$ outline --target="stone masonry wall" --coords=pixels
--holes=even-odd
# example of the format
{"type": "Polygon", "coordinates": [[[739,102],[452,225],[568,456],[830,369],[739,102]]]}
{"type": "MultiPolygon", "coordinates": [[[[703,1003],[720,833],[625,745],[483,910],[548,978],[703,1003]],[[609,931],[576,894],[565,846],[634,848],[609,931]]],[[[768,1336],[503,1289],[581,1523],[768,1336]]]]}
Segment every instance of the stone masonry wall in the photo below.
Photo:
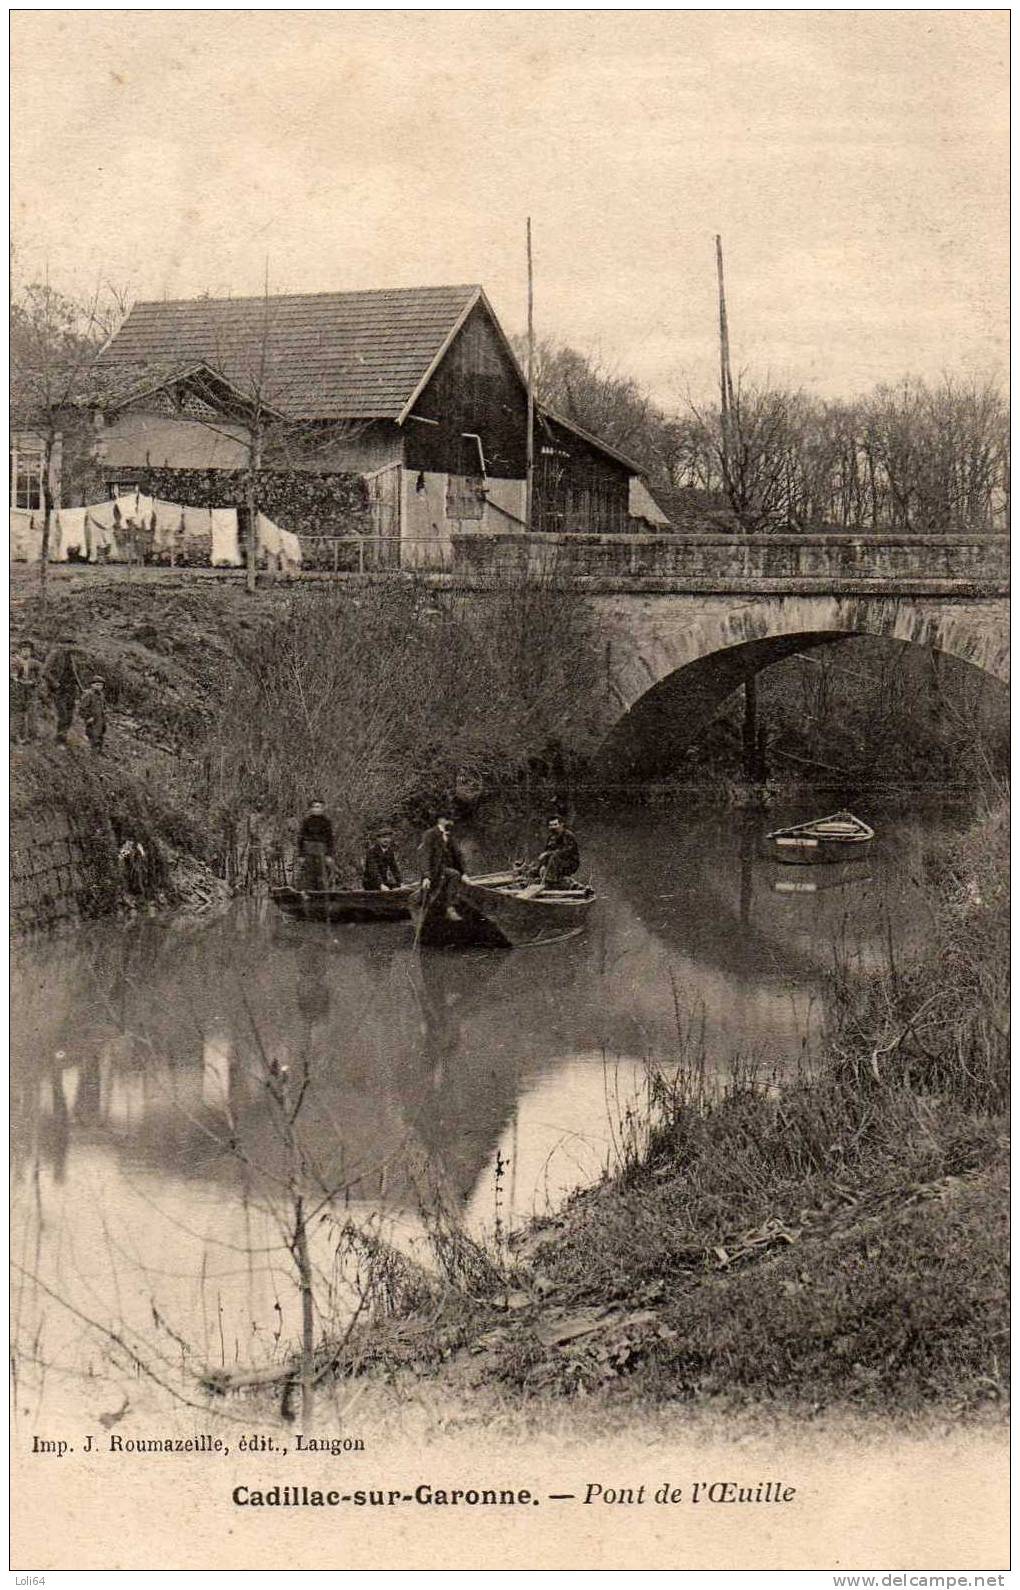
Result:
{"type": "Polygon", "coordinates": [[[103,908],[104,879],[95,862],[97,847],[109,848],[111,866],[115,866],[116,848],[113,830],[98,835],[91,826],[87,834],[77,830],[65,814],[58,811],[36,811],[32,815],[12,818],[10,831],[11,849],[10,913],[13,934],[68,925],[103,908]]]}
{"type": "Polygon", "coordinates": [[[487,575],[505,569],[585,577],[668,578],[700,582],[757,580],[810,579],[818,581],[940,579],[999,582],[1009,577],[1009,538],[961,532],[942,535],[770,535],[766,536],[529,534],[511,533],[454,535],[454,568],[466,574],[487,575]]]}

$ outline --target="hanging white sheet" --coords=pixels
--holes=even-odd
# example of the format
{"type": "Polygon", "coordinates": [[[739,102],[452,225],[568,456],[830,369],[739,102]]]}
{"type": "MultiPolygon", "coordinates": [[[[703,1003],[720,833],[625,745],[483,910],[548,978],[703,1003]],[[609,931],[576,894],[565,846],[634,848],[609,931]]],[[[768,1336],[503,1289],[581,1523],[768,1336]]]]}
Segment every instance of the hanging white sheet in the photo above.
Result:
{"type": "MultiPolygon", "coordinates": [[[[208,544],[212,567],[239,567],[244,563],[236,508],[212,508],[184,505],[138,493],[129,493],[82,507],[58,510],[51,520],[51,561],[66,561],[69,551],[93,561],[119,560],[127,555],[117,538],[129,521],[152,530],[155,550],[180,549],[184,540],[208,544]]],[[[298,569],[302,560],[301,542],[295,534],[282,529],[264,514],[258,514],[259,548],[282,569],[298,569]]],[[[42,517],[40,513],[12,509],[10,517],[11,558],[33,560],[40,556],[42,517]]]]}
{"type": "Polygon", "coordinates": [[[300,566],[302,559],[301,543],[298,537],[291,532],[283,530],[261,512],[258,516],[258,529],[259,545],[268,557],[275,559],[281,569],[292,569],[300,566]]]}
{"type": "Polygon", "coordinates": [[[10,509],[10,554],[13,561],[35,561],[40,556],[42,531],[42,513],[26,510],[10,509]]]}
{"type": "Polygon", "coordinates": [[[89,511],[85,508],[70,508],[57,510],[56,521],[59,526],[59,561],[66,560],[70,552],[74,552],[82,559],[86,558],[90,551],[88,534],[86,523],[89,511]]]}
{"type": "Polygon", "coordinates": [[[214,509],[209,510],[211,541],[211,562],[213,566],[239,566],[243,561],[239,543],[237,510],[232,508],[214,509]]]}

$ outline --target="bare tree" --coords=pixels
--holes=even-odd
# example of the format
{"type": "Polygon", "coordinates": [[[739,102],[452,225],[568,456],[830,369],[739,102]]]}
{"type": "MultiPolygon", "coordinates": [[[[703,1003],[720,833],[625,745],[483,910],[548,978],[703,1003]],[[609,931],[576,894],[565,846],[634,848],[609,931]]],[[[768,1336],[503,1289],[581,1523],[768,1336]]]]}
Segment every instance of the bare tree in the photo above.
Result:
{"type": "Polygon", "coordinates": [[[718,410],[699,411],[692,403],[691,408],[701,436],[707,440],[729,507],[738,526],[747,533],[760,532],[790,521],[799,441],[804,421],[804,401],[801,394],[751,385],[741,378],[731,397],[724,440],[722,419],[718,410]]]}
{"type": "Polygon", "coordinates": [[[880,386],[860,408],[860,445],[866,466],[871,525],[909,531],[935,531],[961,523],[972,529],[990,529],[1007,523],[1008,421],[1004,399],[991,380],[960,382],[947,375],[936,387],[909,378],[893,386],[880,386]]]}
{"type": "Polygon", "coordinates": [[[868,397],[854,400],[822,400],[743,376],[733,396],[725,449],[719,410],[688,398],[685,412],[671,416],[651,400],[636,381],[607,366],[600,357],[545,340],[537,347],[536,384],[540,401],[613,444],[643,465],[651,482],[693,494],[692,513],[719,519],[711,498],[724,502],[730,522],[750,533],[786,526],[799,532],[829,527],[920,532],[959,526],[987,530],[1009,526],[1008,412],[1001,392],[991,378],[963,380],[948,375],[933,385],[913,378],[876,388],[868,397]]]}
{"type": "Polygon", "coordinates": [[[253,334],[238,334],[211,321],[209,344],[202,361],[220,382],[209,382],[199,373],[190,375],[203,402],[190,416],[210,431],[243,448],[243,493],[247,527],[245,542],[246,589],[255,592],[259,557],[258,516],[264,505],[264,475],[282,476],[321,472],[325,464],[367,428],[367,421],[316,421],[296,412],[301,407],[279,325],[280,301],[272,297],[266,286],[253,334]]]}
{"type": "MultiPolygon", "coordinates": [[[[608,365],[598,353],[586,354],[567,346],[543,340],[536,346],[535,387],[540,402],[620,450],[645,468],[650,477],[664,481],[668,478],[668,460],[677,444],[675,422],[643,391],[637,381],[608,365]]],[[[517,352],[524,351],[518,338],[517,352]]]]}
{"type": "Polygon", "coordinates": [[[12,294],[10,321],[12,424],[29,428],[41,438],[42,535],[40,553],[40,596],[45,600],[54,508],[53,475],[58,446],[66,430],[86,424],[88,406],[102,395],[103,384],[99,369],[103,346],[125,314],[124,295],[109,287],[98,289],[87,301],[73,301],[44,282],[22,286],[12,294]]]}

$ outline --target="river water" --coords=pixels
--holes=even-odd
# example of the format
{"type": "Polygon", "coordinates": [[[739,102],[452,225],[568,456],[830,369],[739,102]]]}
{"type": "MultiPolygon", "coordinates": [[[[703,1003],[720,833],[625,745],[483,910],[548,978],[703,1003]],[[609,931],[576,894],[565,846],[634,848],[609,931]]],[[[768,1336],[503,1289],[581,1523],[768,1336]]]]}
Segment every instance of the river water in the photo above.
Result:
{"type": "MultiPolygon", "coordinates": [[[[25,1368],[70,1377],[99,1373],[102,1354],[86,1321],[144,1344],[169,1375],[189,1364],[259,1365],[294,1341],[296,1298],[290,1241],[295,1163],[302,1162],[320,1307],[345,1306],[336,1254],[338,1226],[346,1218],[420,1255],[422,1206],[441,1202],[474,1234],[504,1233],[614,1165],[638,1131],[649,1066],[700,1057],[716,1077],[745,1062],[782,1077],[809,1063],[825,1041],[828,979],[836,967],[867,970],[910,959],[924,943],[930,922],[918,882],[922,842],[954,819],[944,812],[882,817],[872,856],[842,868],[783,867],[762,856],[763,832],[809,812],[693,815],[673,807],[578,823],[584,862],[600,897],[585,935],[554,946],[510,952],[416,952],[409,923],[336,926],[287,922],[264,900],[239,900],[224,917],[205,923],[157,920],[84,925],[75,935],[19,945],[12,958],[12,1076],[14,1343],[25,1368]],[[300,1105],[290,1132],[281,1112],[300,1105]]],[[[526,846],[506,827],[465,838],[471,869],[500,866],[526,846]]]]}

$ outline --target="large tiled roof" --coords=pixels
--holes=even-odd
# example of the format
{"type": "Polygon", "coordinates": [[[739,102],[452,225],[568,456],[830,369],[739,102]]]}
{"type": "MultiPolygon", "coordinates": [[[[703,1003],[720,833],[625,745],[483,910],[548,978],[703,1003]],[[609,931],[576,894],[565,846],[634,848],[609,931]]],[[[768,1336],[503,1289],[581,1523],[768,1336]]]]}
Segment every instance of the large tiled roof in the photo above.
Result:
{"type": "Polygon", "coordinates": [[[133,367],[135,374],[150,366],[158,370],[202,362],[217,370],[242,393],[251,393],[256,382],[264,398],[286,416],[297,419],[400,419],[482,290],[477,286],[448,286],[245,298],[137,302],[104,353],[104,364],[133,367]]]}

